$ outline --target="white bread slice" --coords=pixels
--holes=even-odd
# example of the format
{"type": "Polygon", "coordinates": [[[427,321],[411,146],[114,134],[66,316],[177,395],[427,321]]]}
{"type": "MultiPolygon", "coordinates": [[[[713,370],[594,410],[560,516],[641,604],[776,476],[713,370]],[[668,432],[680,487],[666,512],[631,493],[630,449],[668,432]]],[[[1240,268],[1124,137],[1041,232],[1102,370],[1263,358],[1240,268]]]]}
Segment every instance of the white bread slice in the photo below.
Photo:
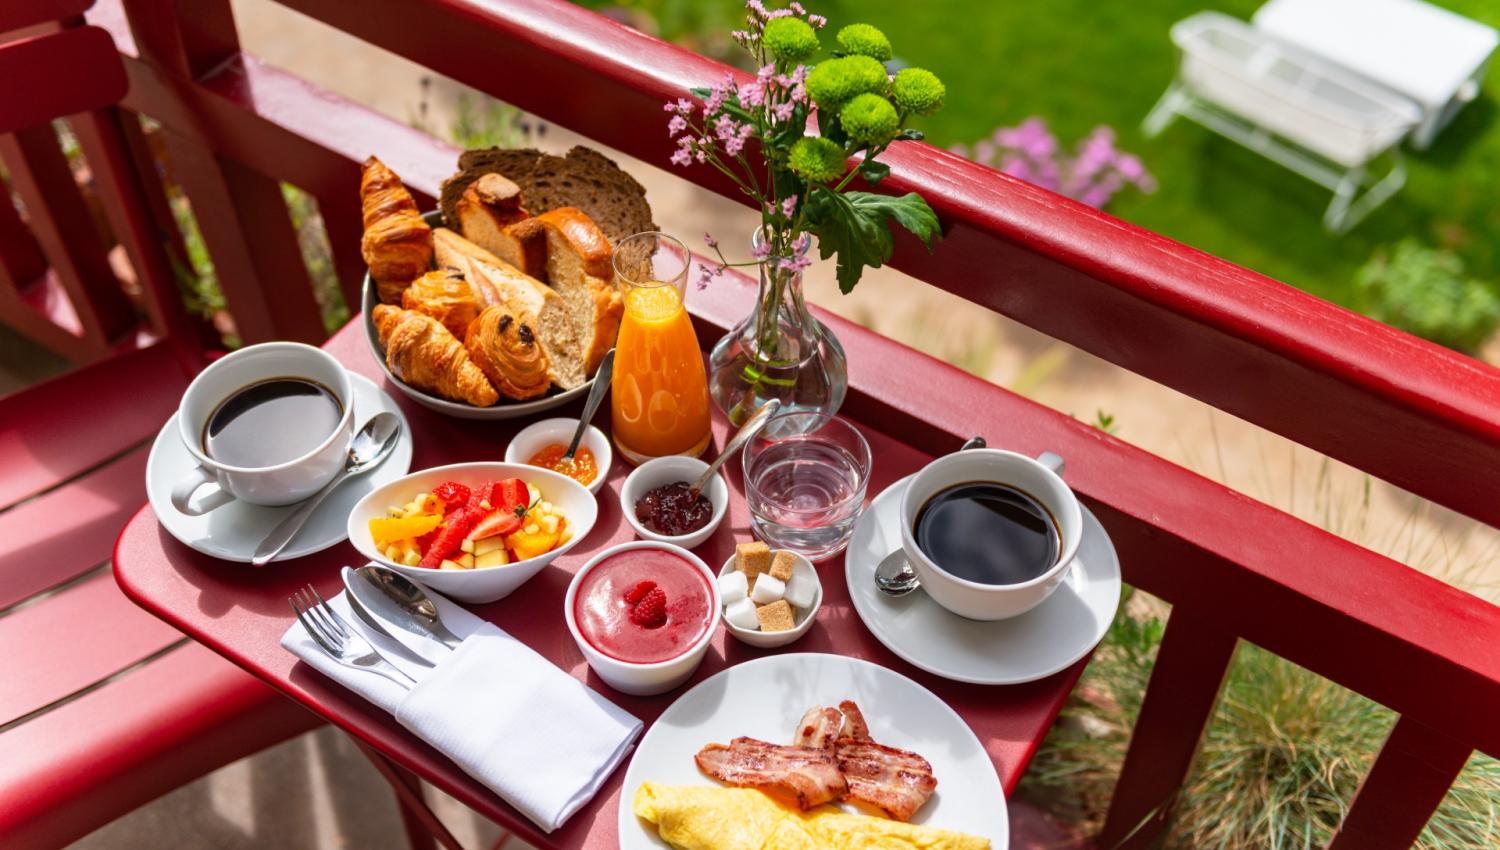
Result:
{"type": "Polygon", "coordinates": [[[623,299],[614,282],[611,244],[593,220],[576,208],[563,207],[524,220],[506,229],[518,243],[525,245],[540,242],[545,245],[544,281],[563,299],[572,318],[586,374],[591,374],[609,348],[615,344],[623,309],[623,299]]]}
{"type": "Polygon", "coordinates": [[[580,386],[587,378],[574,325],[562,298],[550,288],[503,261],[493,265],[470,257],[464,257],[470,281],[482,286],[491,306],[501,306],[535,329],[540,344],[549,360],[550,378],[555,385],[565,390],[580,386]]]}

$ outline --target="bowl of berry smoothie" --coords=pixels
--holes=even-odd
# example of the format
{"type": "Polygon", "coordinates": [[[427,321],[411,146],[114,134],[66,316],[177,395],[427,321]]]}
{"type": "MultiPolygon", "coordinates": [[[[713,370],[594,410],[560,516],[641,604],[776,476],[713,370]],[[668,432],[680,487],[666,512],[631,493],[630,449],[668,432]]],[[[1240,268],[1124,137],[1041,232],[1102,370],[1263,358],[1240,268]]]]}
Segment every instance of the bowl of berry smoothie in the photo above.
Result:
{"type": "Polygon", "coordinates": [[[720,616],[721,607],[714,578],[706,564],[690,552],[674,544],[639,541],[610,547],[596,555],[580,569],[571,582],[565,598],[565,617],[569,630],[591,668],[613,689],[632,695],[658,694],[675,688],[690,678],[703,658],[720,616]]]}

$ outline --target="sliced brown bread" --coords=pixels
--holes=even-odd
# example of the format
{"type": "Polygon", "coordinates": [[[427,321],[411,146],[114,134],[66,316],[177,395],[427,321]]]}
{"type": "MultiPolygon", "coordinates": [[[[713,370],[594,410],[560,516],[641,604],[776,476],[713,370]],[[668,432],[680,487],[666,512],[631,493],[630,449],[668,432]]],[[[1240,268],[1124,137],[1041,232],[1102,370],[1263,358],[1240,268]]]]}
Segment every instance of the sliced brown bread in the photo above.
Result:
{"type": "Polygon", "coordinates": [[[609,348],[614,345],[623,311],[623,299],[614,284],[610,244],[601,229],[583,212],[574,207],[562,207],[525,220],[509,227],[509,231],[523,244],[539,242],[545,246],[545,274],[542,278],[564,301],[571,317],[587,374],[591,374],[609,348]]]}
{"type": "Polygon", "coordinates": [[[520,205],[520,193],[515,184],[498,174],[484,174],[467,188],[456,206],[456,214],[464,237],[533,277],[540,277],[543,273],[546,248],[540,238],[527,242],[510,233],[510,226],[526,219],[527,213],[520,205]]]}
{"type": "MultiPolygon", "coordinates": [[[[590,148],[575,145],[564,158],[532,149],[477,149],[464,152],[458,160],[459,171],[443,183],[440,200],[445,223],[450,229],[463,230],[457,210],[458,203],[471,184],[484,174],[501,173],[519,187],[526,208],[535,214],[563,207],[575,207],[594,220],[612,244],[634,233],[657,230],[643,187],[610,159],[590,148]]],[[[648,255],[623,257],[635,268],[650,260],[648,255]]]]}
{"type": "Polygon", "coordinates": [[[467,274],[495,296],[492,305],[502,307],[533,328],[548,360],[552,383],[563,389],[573,389],[586,381],[585,365],[575,325],[565,302],[555,291],[503,261],[491,264],[465,256],[467,274]]]}

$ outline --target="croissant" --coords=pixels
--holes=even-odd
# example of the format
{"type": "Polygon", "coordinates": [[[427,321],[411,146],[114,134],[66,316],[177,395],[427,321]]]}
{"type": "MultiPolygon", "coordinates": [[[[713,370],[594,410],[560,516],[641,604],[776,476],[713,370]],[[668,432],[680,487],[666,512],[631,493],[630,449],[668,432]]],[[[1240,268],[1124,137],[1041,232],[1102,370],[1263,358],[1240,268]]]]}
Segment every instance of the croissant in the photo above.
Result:
{"type": "Polygon", "coordinates": [[[463,339],[470,324],[478,315],[482,305],[476,297],[473,288],[462,272],[455,269],[444,269],[437,271],[429,272],[413,281],[401,295],[401,305],[409,310],[414,310],[437,319],[458,339],[463,339]]]}
{"type": "Polygon", "coordinates": [[[481,407],[493,406],[499,396],[479,367],[471,360],[463,345],[437,320],[421,313],[381,304],[375,307],[371,315],[386,353],[386,362],[393,373],[406,383],[449,399],[481,407]]]}
{"type": "Polygon", "coordinates": [[[548,359],[531,326],[500,307],[487,307],[468,328],[464,344],[470,356],[502,396],[517,400],[523,400],[543,395],[552,384],[548,359]]]}
{"type": "Polygon", "coordinates": [[[381,301],[388,304],[399,303],[401,294],[410,282],[427,271],[433,256],[431,229],[423,220],[412,197],[395,173],[372,155],[364,162],[360,187],[364,230],[361,245],[362,255],[376,284],[381,301]]]}

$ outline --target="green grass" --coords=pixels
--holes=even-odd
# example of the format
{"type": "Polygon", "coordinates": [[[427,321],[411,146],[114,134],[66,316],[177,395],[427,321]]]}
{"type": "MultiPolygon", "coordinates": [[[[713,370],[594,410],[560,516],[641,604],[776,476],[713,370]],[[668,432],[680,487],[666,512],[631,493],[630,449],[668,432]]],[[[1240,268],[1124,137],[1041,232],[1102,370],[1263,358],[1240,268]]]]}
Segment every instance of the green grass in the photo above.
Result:
{"type": "MultiPolygon", "coordinates": [[[[1320,187],[1195,125],[1180,120],[1155,139],[1144,139],[1138,126],[1174,74],[1176,57],[1167,33],[1172,23],[1207,7],[1199,0],[1100,3],[1095,0],[930,0],[920,3],[885,0],[808,0],[807,7],[830,18],[829,32],[858,19],[883,28],[892,39],[898,59],[932,69],[946,81],[949,97],[943,112],[916,123],[939,146],[970,142],[1033,115],[1044,117],[1067,147],[1101,123],[1116,128],[1122,149],[1139,154],[1161,184],[1155,195],[1121,194],[1108,210],[1127,220],[1346,306],[1355,306],[1354,272],[1378,248],[1411,234],[1427,244],[1457,250],[1475,277],[1500,284],[1500,146],[1496,101],[1500,94],[1500,61],[1491,67],[1485,93],[1443,132],[1432,150],[1410,155],[1407,187],[1347,235],[1331,236],[1319,222],[1331,195],[1320,187]]],[[[690,41],[695,24],[718,19],[700,7],[722,6],[731,20],[738,0],[709,0],[696,4],[690,20],[669,19],[683,4],[658,0],[625,3],[657,14],[662,34],[690,41]]],[[[1500,6],[1489,0],[1438,0],[1442,5],[1493,25],[1500,25],[1500,6]]],[[[1220,0],[1210,7],[1246,19],[1262,0],[1220,0]]],[[[589,0],[593,7],[619,4],[589,0]]]]}

